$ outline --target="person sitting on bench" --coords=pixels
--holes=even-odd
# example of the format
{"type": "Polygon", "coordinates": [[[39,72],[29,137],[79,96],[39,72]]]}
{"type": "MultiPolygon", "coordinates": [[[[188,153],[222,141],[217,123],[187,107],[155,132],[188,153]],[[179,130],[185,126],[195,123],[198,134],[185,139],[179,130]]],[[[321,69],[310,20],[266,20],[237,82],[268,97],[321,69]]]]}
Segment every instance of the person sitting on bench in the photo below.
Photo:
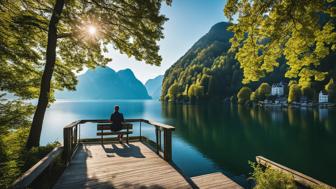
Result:
{"type": "MultiPolygon", "coordinates": [[[[113,132],[120,131],[122,128],[122,122],[124,122],[124,118],[123,114],[119,112],[119,107],[117,104],[114,108],[114,113],[111,114],[110,121],[112,122],[111,131],[113,132]]],[[[118,134],[118,138],[119,142],[122,142],[122,139],[123,135],[122,134],[118,134]]]]}

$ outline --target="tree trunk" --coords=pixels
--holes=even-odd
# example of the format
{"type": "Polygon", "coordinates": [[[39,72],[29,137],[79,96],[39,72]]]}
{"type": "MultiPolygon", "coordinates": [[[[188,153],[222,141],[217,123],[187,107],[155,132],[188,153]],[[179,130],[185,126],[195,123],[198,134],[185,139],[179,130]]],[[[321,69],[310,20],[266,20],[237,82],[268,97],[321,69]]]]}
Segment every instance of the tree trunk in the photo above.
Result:
{"type": "Polygon", "coordinates": [[[57,25],[64,6],[64,0],[56,0],[52,15],[50,19],[48,33],[48,41],[46,55],[46,62],[41,80],[40,91],[37,107],[34,115],[29,135],[26,146],[27,150],[33,147],[39,146],[40,138],[45,112],[48,104],[49,98],[51,81],[54,69],[56,57],[57,35],[57,25]]]}

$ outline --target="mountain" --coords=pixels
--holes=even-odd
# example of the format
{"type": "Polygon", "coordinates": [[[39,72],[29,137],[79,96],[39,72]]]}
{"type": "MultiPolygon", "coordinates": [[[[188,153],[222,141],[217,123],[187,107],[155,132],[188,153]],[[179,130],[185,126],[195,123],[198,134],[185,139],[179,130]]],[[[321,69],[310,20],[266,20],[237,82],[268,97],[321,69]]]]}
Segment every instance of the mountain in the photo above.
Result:
{"type": "Polygon", "coordinates": [[[134,76],[133,72],[129,69],[121,70],[116,72],[112,69],[108,67],[98,67],[95,69],[91,69],[82,75],[78,76],[78,83],[76,87],[76,91],[57,91],[55,95],[57,99],[150,99],[150,98],[144,85],[134,76]]]}
{"type": "Polygon", "coordinates": [[[230,47],[229,39],[233,36],[233,33],[226,30],[231,24],[225,22],[221,22],[216,24],[202,37],[175,63],[165,72],[162,89],[162,98],[168,100],[180,100],[203,99],[212,99],[225,98],[226,96],[230,96],[241,88],[242,72],[238,63],[233,56],[227,53],[227,52],[230,47]]]}
{"type": "Polygon", "coordinates": [[[163,76],[164,75],[160,75],[152,79],[149,79],[145,84],[145,86],[150,96],[154,99],[159,99],[161,95],[162,86],[163,76]]]}
{"type": "MultiPolygon", "coordinates": [[[[221,22],[216,24],[202,37],[175,63],[165,72],[162,88],[162,99],[176,101],[200,100],[219,99],[224,99],[231,96],[235,96],[243,84],[242,83],[243,73],[238,62],[235,59],[233,54],[227,52],[231,45],[229,41],[233,34],[233,33],[227,30],[231,23],[221,22]]],[[[287,68],[285,64],[281,64],[275,71],[262,80],[258,82],[250,84],[251,88],[256,88],[262,81],[273,82],[279,82],[284,80],[283,76],[287,68]]]]}

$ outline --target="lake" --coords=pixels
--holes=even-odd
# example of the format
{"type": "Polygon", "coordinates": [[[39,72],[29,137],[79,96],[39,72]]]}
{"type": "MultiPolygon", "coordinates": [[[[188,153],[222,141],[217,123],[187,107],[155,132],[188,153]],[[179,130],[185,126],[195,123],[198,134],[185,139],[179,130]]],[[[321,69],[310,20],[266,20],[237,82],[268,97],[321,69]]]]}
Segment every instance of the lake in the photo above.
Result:
{"type": "MultiPolygon", "coordinates": [[[[81,119],[108,119],[116,104],[120,105],[121,111],[126,118],[141,118],[153,120],[175,126],[177,130],[173,131],[173,162],[188,176],[194,176],[219,171],[232,175],[247,175],[251,171],[247,161],[255,161],[255,156],[260,155],[332,185],[336,185],[336,109],[273,109],[251,108],[227,104],[214,104],[184,105],[168,104],[150,100],[116,100],[114,101],[59,101],[51,105],[47,110],[42,132],[41,145],[57,140],[62,142],[63,127],[71,122],[81,119]]],[[[95,137],[96,131],[94,126],[81,127],[81,133],[83,137],[95,137]]],[[[143,132],[145,136],[154,139],[154,128],[145,125],[143,132]]]]}

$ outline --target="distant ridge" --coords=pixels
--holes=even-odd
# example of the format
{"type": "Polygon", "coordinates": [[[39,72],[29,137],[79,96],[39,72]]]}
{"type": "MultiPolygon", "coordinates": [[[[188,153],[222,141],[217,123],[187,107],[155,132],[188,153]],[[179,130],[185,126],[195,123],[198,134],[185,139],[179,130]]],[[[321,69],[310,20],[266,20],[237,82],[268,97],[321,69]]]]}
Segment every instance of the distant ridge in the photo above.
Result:
{"type": "Polygon", "coordinates": [[[161,95],[162,86],[163,76],[164,75],[160,75],[152,79],[149,79],[145,84],[145,86],[150,96],[154,99],[159,99],[161,95]]]}
{"type": "Polygon", "coordinates": [[[145,87],[135,76],[133,72],[129,69],[121,70],[116,72],[112,69],[108,67],[98,67],[95,69],[91,69],[86,72],[78,77],[78,83],[76,87],[76,91],[57,91],[55,95],[57,99],[72,99],[76,100],[101,99],[150,99],[150,98],[145,87]]]}

